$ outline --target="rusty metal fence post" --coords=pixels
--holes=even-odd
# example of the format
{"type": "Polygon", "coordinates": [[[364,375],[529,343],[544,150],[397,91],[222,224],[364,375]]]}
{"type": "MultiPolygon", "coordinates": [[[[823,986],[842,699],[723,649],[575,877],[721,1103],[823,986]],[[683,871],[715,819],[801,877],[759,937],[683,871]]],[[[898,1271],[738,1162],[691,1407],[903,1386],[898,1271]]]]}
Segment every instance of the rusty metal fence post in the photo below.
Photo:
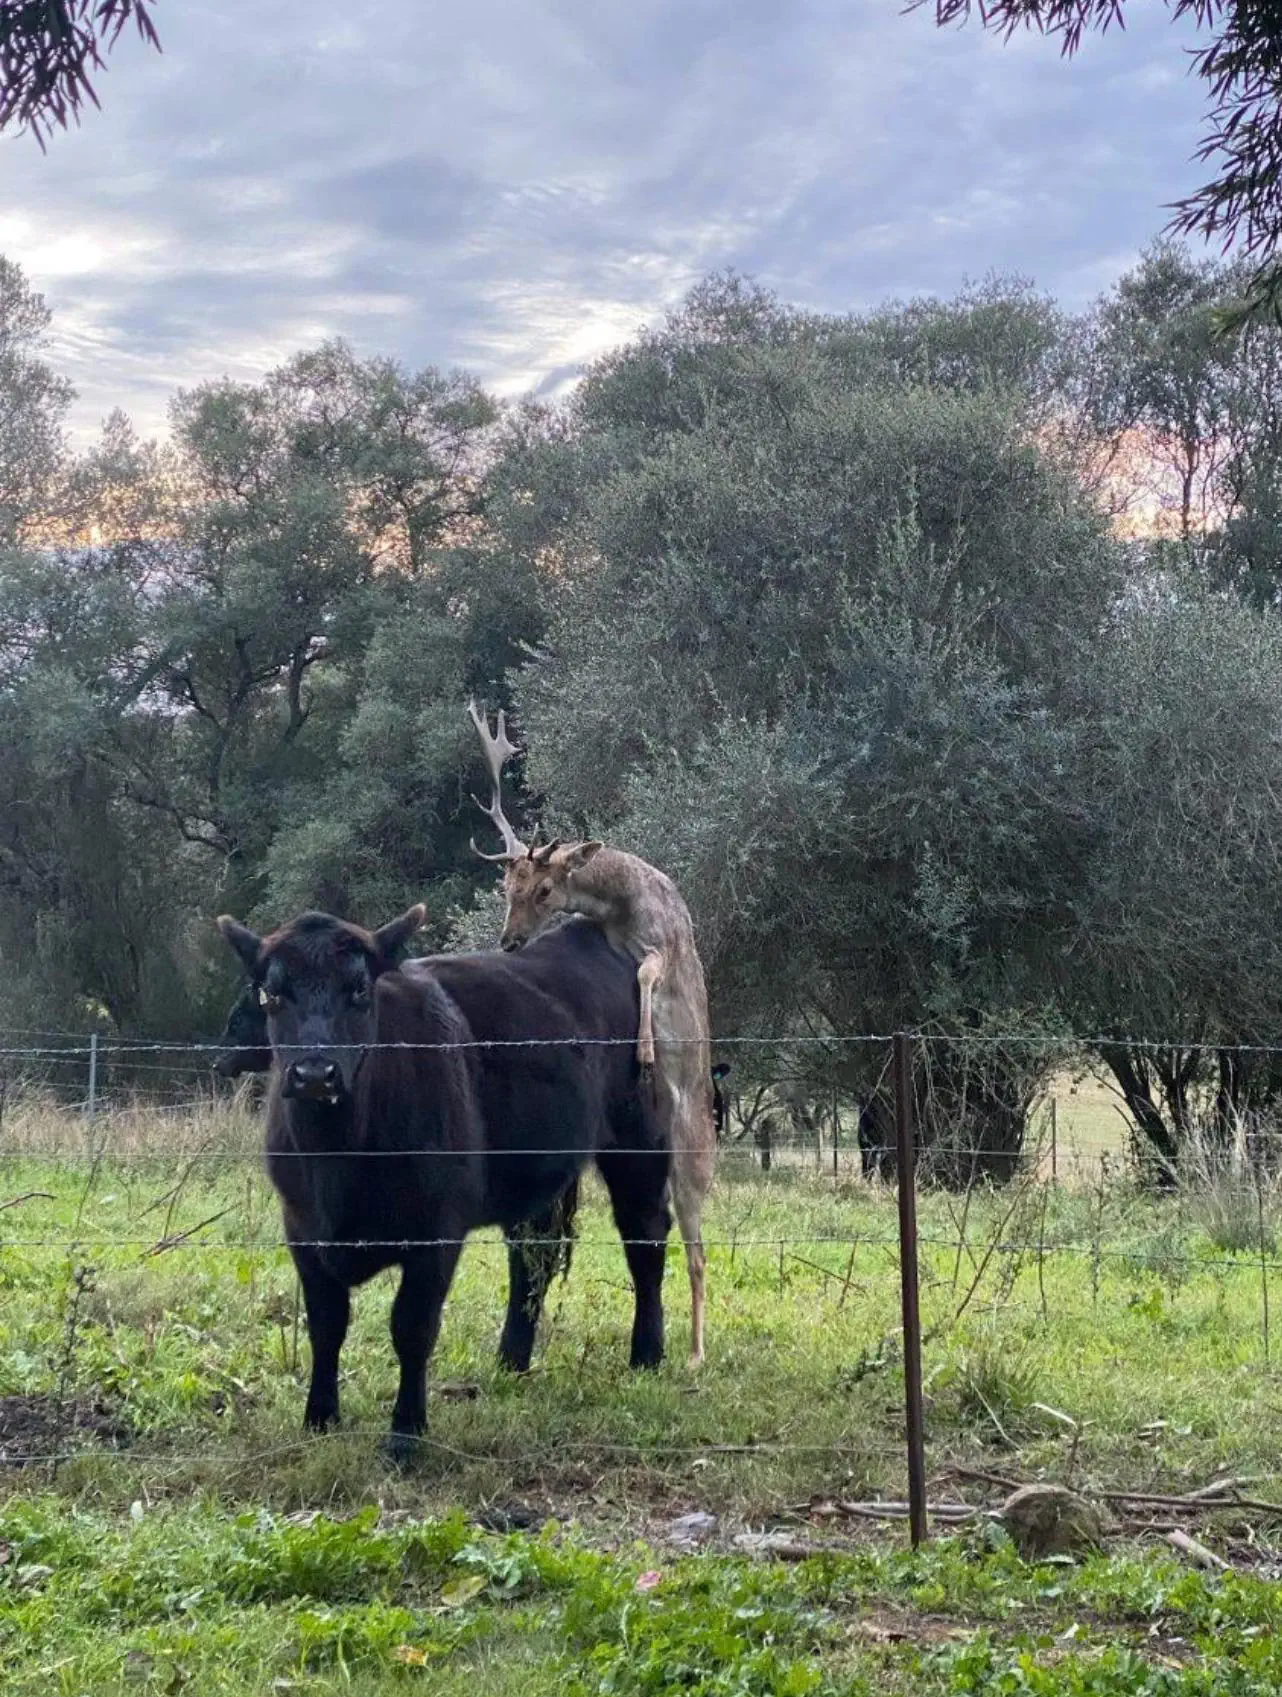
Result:
{"type": "Polygon", "coordinates": [[[927,1528],[923,1398],[915,1180],[915,1141],[911,1041],[907,1034],[896,1033],[892,1043],[897,1152],[897,1170],[908,1479],[911,1542],[915,1548],[927,1537],[927,1528]]]}

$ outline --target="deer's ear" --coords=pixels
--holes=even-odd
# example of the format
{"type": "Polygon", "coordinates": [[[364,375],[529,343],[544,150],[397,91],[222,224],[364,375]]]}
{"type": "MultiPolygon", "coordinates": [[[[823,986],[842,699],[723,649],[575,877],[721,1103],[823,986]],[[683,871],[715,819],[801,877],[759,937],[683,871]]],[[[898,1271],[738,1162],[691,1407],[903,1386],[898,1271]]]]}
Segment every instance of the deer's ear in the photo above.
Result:
{"type": "Polygon", "coordinates": [[[562,863],[568,871],[575,871],[587,865],[602,849],[604,845],[599,841],[589,841],[572,845],[563,852],[562,863]]]}

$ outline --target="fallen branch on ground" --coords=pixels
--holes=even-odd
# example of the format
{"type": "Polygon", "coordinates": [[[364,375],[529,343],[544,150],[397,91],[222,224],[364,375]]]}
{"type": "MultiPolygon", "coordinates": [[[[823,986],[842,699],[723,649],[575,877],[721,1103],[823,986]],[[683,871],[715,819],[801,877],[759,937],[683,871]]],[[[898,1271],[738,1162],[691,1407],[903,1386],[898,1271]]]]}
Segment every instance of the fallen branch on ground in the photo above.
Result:
{"type": "Polygon", "coordinates": [[[1198,1566],[1213,1571],[1231,1571],[1230,1563],[1182,1531],[1177,1529],[1166,1534],[1166,1542],[1198,1566]]]}

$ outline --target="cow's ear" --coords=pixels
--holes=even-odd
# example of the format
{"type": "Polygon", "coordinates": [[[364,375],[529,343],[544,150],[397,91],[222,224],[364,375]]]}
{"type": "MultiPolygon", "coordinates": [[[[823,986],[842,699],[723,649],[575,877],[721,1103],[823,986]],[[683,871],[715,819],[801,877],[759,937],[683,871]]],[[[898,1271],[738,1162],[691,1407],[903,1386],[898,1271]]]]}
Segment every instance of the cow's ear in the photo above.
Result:
{"type": "Polygon", "coordinates": [[[575,844],[563,851],[562,863],[568,871],[578,870],[590,862],[603,848],[603,842],[593,840],[575,844]]]}
{"type": "Polygon", "coordinates": [[[219,930],[240,958],[247,973],[253,978],[258,965],[262,938],[229,915],[221,915],[216,922],[219,930]]]}
{"type": "Polygon", "coordinates": [[[397,953],[422,926],[426,916],[425,904],[419,903],[410,908],[407,912],[382,927],[373,933],[373,942],[381,961],[391,962],[397,953]]]}

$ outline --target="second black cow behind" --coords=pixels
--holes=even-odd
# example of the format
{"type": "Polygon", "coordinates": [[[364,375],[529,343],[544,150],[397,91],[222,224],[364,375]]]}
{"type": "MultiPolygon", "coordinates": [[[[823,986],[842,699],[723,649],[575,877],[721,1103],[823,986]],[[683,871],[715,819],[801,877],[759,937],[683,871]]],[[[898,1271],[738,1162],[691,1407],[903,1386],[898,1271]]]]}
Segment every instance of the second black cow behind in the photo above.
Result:
{"type": "Polygon", "coordinates": [[[543,1291],[534,1285],[522,1243],[558,1219],[557,1202],[593,1159],[606,1185],[636,1291],[630,1364],[656,1366],[663,1356],[662,1277],[669,1229],[667,1137],[640,1077],[635,1040],[638,1007],[635,966],[590,923],[568,923],[515,955],[457,955],[395,966],[397,953],[423,919],[416,908],[374,933],[327,915],[307,913],[263,938],[226,916],[218,924],[243,963],[264,1013],[273,1060],[267,1135],[268,1170],[281,1199],[286,1238],[302,1284],[313,1358],[305,1422],[318,1429],[338,1419],[338,1363],[350,1316],[350,1291],[390,1265],[402,1268],[390,1325],[401,1372],[389,1446],[398,1456],[411,1450],[426,1421],[426,1371],[463,1241],[474,1228],[498,1224],[509,1240],[509,1297],[499,1356],[512,1369],[528,1368],[543,1291]]]}

